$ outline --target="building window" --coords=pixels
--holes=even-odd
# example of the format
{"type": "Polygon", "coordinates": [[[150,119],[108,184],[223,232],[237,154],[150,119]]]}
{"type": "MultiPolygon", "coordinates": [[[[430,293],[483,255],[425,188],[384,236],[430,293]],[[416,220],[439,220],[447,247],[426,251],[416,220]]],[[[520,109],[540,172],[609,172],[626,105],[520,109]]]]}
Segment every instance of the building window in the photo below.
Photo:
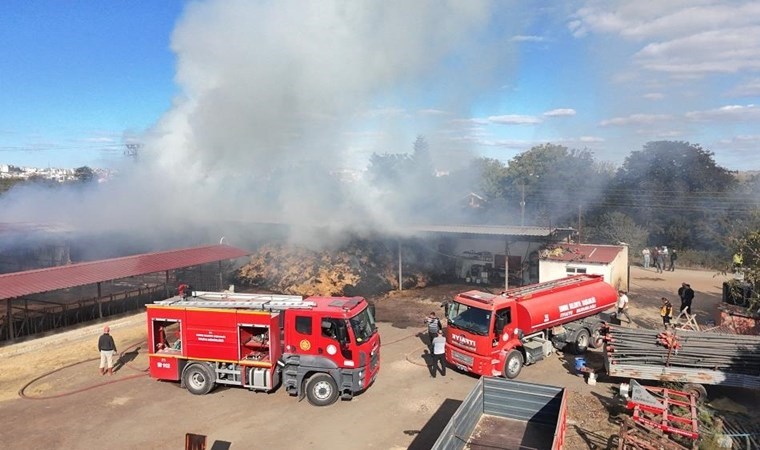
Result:
{"type": "Polygon", "coordinates": [[[312,334],[312,317],[306,316],[296,316],[296,331],[301,334],[310,335],[312,334]]]}
{"type": "Polygon", "coordinates": [[[587,273],[587,269],[584,267],[575,267],[569,266],[567,267],[566,268],[566,272],[568,275],[585,274],[587,273]]]}

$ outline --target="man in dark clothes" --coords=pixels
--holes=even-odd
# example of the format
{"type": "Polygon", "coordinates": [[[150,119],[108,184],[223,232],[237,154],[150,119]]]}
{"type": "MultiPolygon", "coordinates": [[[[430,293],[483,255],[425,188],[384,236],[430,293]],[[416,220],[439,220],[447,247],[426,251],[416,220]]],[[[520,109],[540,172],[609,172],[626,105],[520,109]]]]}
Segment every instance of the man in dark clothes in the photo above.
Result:
{"type": "Polygon", "coordinates": [[[113,375],[113,366],[114,364],[113,357],[116,352],[116,345],[110,333],[110,327],[104,326],[103,334],[99,337],[98,348],[101,356],[100,369],[100,374],[105,376],[106,370],[109,375],[113,375]]]}
{"type": "Polygon", "coordinates": [[[689,315],[692,315],[691,307],[694,296],[694,292],[688,283],[682,283],[682,287],[678,289],[678,294],[681,300],[680,312],[686,310],[689,315]]]}
{"type": "Polygon", "coordinates": [[[677,258],[677,253],[675,249],[672,249],[670,253],[670,260],[669,271],[674,271],[677,258]]]}

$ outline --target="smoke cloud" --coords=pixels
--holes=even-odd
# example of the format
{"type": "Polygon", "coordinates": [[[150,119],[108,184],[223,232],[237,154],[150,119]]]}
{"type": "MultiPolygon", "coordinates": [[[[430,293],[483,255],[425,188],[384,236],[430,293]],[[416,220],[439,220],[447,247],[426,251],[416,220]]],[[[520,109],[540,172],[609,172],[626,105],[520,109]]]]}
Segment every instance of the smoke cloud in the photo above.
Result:
{"type": "MultiPolygon", "coordinates": [[[[215,0],[189,3],[173,31],[171,46],[177,57],[176,81],[180,92],[169,111],[144,135],[139,161],[119,167],[119,176],[94,188],[80,187],[58,190],[22,187],[1,200],[6,221],[60,222],[79,230],[133,233],[150,229],[150,244],[191,238],[202,241],[236,232],[236,224],[254,222],[289,223],[294,236],[307,243],[321,243],[344,230],[393,230],[406,218],[394,216],[394,211],[408,211],[401,205],[391,204],[361,175],[371,153],[411,153],[415,136],[425,135],[435,167],[448,169],[469,161],[468,143],[449,139],[442,129],[460,114],[464,116],[480,91],[502,82],[515,54],[509,36],[521,33],[513,23],[492,23],[496,8],[510,8],[511,4],[480,1],[286,1],[215,0]],[[324,226],[318,237],[304,231],[316,225],[324,226]]],[[[409,197],[431,194],[425,185],[408,190],[409,197]]]]}

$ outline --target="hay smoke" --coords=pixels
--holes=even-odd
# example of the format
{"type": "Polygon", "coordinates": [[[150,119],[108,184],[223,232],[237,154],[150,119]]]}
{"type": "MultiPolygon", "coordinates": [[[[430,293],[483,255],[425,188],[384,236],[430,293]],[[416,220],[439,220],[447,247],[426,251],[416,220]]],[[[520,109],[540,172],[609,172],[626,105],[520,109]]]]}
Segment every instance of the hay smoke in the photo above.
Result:
{"type": "MultiPolygon", "coordinates": [[[[171,46],[177,57],[176,82],[181,90],[172,107],[146,135],[139,163],[121,166],[119,178],[93,188],[56,190],[18,189],[3,198],[4,221],[57,222],[87,232],[151,230],[147,238],[154,246],[191,235],[200,241],[231,234],[229,222],[283,222],[311,226],[317,224],[338,232],[347,228],[393,230],[402,219],[392,213],[406,210],[402,205],[390,204],[363,178],[350,183],[341,182],[337,173],[344,168],[362,169],[371,153],[410,153],[416,135],[426,135],[436,169],[452,169],[452,161],[469,161],[467,144],[448,139],[442,131],[454,118],[470,116],[468,109],[478,93],[498,82],[503,83],[505,65],[514,54],[506,35],[520,33],[510,23],[491,24],[496,4],[481,1],[327,2],[225,0],[190,3],[174,29],[171,46]],[[419,114],[422,110],[444,111],[448,114],[419,114]],[[414,105],[415,110],[397,111],[401,105],[414,105]]],[[[407,190],[412,203],[420,201],[414,195],[430,195],[427,186],[407,190]]],[[[325,234],[313,239],[302,233],[300,241],[324,242],[325,234]]]]}

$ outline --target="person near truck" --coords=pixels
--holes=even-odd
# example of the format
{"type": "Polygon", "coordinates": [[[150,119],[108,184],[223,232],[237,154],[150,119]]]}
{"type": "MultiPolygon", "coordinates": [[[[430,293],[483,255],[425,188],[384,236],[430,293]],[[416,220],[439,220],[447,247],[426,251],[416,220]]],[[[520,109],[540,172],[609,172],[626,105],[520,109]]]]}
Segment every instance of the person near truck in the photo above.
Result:
{"type": "Polygon", "coordinates": [[[628,306],[629,300],[627,294],[622,289],[618,291],[619,296],[616,304],[617,310],[616,316],[619,321],[621,319],[621,315],[625,315],[628,325],[632,322],[628,314],[628,306]]]}
{"type": "Polygon", "coordinates": [[[670,264],[668,270],[672,272],[675,270],[675,267],[678,256],[676,251],[675,249],[671,249],[670,254],[670,264]]]}
{"type": "Polygon", "coordinates": [[[650,268],[651,260],[651,253],[649,249],[645,247],[642,251],[643,259],[643,267],[646,269],[650,268]]]}
{"type": "Polygon", "coordinates": [[[428,317],[425,318],[424,322],[427,327],[428,336],[429,340],[429,347],[432,354],[433,351],[433,340],[437,337],[439,333],[442,329],[442,325],[440,319],[436,316],[435,312],[431,312],[428,317]]]}
{"type": "Polygon", "coordinates": [[[437,336],[433,339],[432,343],[433,347],[433,355],[434,367],[431,374],[434,379],[436,376],[436,372],[440,370],[441,375],[444,376],[446,375],[446,369],[445,352],[446,340],[442,329],[439,329],[437,336]]]}
{"type": "Polygon", "coordinates": [[[689,315],[693,314],[691,308],[693,299],[695,294],[693,290],[688,283],[682,283],[682,287],[678,289],[678,294],[681,300],[680,310],[682,313],[685,309],[689,315]]]}
{"type": "Polygon", "coordinates": [[[661,297],[662,305],[660,309],[660,314],[662,319],[663,325],[667,327],[670,324],[672,316],[672,305],[666,297],[661,297]]]}
{"type": "Polygon", "coordinates": [[[98,348],[101,357],[100,362],[100,374],[105,375],[106,371],[109,375],[113,375],[114,359],[113,357],[116,353],[117,349],[114,340],[110,334],[110,328],[106,325],[103,330],[103,334],[99,337],[98,344],[98,348]]]}

